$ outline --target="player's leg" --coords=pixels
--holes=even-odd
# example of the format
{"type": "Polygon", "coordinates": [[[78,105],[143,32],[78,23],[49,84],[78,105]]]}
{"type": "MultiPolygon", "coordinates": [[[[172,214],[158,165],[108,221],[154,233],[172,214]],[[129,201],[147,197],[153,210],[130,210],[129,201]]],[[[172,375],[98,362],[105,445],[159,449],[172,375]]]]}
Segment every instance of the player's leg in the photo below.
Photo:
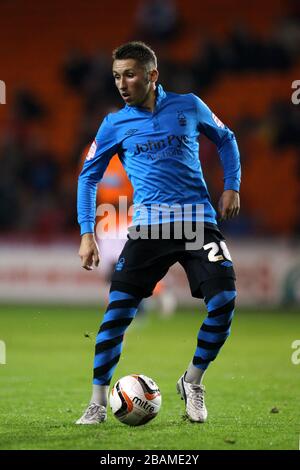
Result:
{"type": "Polygon", "coordinates": [[[115,289],[112,284],[109,296],[109,303],[103,318],[96,340],[93,375],[93,388],[91,400],[88,408],[83,415],[77,422],[77,424],[96,424],[106,419],[106,414],[109,386],[113,373],[119,361],[122,349],[124,335],[126,331],[136,314],[141,298],[115,289]]]}
{"type": "Polygon", "coordinates": [[[94,367],[93,392],[90,404],[82,417],[78,420],[76,424],[96,424],[105,420],[106,416],[107,399],[111,378],[120,358],[124,334],[136,314],[138,306],[143,297],[150,296],[158,280],[164,276],[173,260],[169,256],[165,257],[166,247],[158,245],[157,240],[153,243],[149,240],[128,240],[120,256],[113,274],[108,306],[99,330],[96,340],[94,367]],[[158,255],[161,250],[162,260],[158,255]]]}
{"type": "Polygon", "coordinates": [[[198,332],[196,350],[194,356],[185,373],[179,380],[177,384],[177,389],[186,403],[186,413],[191,421],[204,422],[207,418],[207,412],[204,399],[204,388],[202,381],[205,372],[212,361],[216,358],[230,333],[230,327],[234,311],[236,294],[235,281],[235,276],[230,256],[221,233],[215,229],[205,231],[205,239],[203,248],[194,252],[185,253],[181,262],[187,274],[193,296],[197,298],[204,298],[207,310],[207,315],[198,332]]]}
{"type": "MultiPolygon", "coordinates": [[[[207,315],[200,328],[197,339],[197,347],[193,359],[189,365],[184,375],[179,379],[177,388],[186,402],[186,412],[190,420],[200,422],[206,421],[207,417],[207,410],[205,405],[204,396],[205,389],[201,382],[205,372],[213,360],[215,360],[230,333],[230,327],[234,312],[236,293],[233,279],[227,283],[227,287],[213,293],[205,295],[205,302],[207,309],[207,315]]],[[[202,288],[205,293],[206,287],[204,282],[202,288]]]]}
{"type": "Polygon", "coordinates": [[[188,382],[195,383],[201,383],[204,372],[212,361],[216,358],[230,333],[230,328],[234,312],[236,293],[234,279],[226,281],[227,286],[223,288],[220,286],[219,292],[209,293],[209,282],[203,284],[202,291],[205,292],[207,287],[208,292],[205,296],[205,302],[207,310],[207,315],[199,331],[197,341],[197,348],[191,364],[187,371],[186,378],[188,382]]]}
{"type": "Polygon", "coordinates": [[[126,331],[136,314],[141,298],[135,296],[115,289],[112,284],[109,296],[109,303],[103,318],[96,340],[93,375],[93,388],[91,400],[89,405],[83,416],[77,422],[77,424],[96,424],[106,419],[106,414],[109,386],[113,373],[119,361],[122,349],[124,335],[126,331]]]}
{"type": "MultiPolygon", "coordinates": [[[[109,386],[113,373],[119,360],[121,354],[124,335],[128,327],[131,323],[136,314],[141,298],[132,295],[115,289],[114,290],[113,283],[109,296],[109,304],[103,318],[96,340],[94,365],[93,384],[96,386],[109,386]]],[[[101,400],[97,395],[97,393],[93,393],[92,399],[97,402],[101,400]]],[[[108,404],[102,402],[103,405],[108,404]]]]}

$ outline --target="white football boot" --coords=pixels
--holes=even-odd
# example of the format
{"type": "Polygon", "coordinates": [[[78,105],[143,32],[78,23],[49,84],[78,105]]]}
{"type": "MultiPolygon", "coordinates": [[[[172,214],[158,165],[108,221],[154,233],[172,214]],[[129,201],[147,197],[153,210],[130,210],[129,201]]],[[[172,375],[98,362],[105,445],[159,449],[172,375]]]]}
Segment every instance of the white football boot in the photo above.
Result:
{"type": "Polygon", "coordinates": [[[189,420],[193,422],[198,422],[202,423],[206,421],[208,413],[206,408],[204,399],[205,387],[201,385],[189,383],[185,381],[185,374],[180,377],[177,383],[177,392],[181,395],[181,399],[185,400],[186,408],[186,414],[189,420]]]}
{"type": "Polygon", "coordinates": [[[107,411],[105,406],[99,405],[95,403],[90,403],[83,415],[76,422],[76,424],[82,424],[87,425],[98,424],[105,421],[107,417],[107,411]]]}

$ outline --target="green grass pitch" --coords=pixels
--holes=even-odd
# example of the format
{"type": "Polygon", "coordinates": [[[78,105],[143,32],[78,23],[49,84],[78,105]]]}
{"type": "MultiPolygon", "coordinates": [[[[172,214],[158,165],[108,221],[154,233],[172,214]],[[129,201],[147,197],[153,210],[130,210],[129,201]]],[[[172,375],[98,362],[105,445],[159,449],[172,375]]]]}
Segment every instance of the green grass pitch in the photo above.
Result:
{"type": "Polygon", "coordinates": [[[300,365],[294,365],[291,360],[293,340],[300,339],[300,315],[295,312],[278,311],[274,312],[237,310],[232,327],[232,333],[216,361],[210,367],[205,379],[207,394],[206,399],[209,415],[208,423],[192,424],[183,418],[184,405],[176,393],[176,382],[193,355],[198,329],[205,315],[196,311],[182,311],[170,318],[161,318],[156,312],[149,312],[145,317],[137,318],[130,327],[126,336],[122,358],[112,380],[131,373],[143,373],[153,378],[160,386],[163,402],[159,415],[147,425],[134,428],[121,424],[109,413],[107,422],[97,426],[75,426],[74,422],[82,413],[89,400],[95,337],[104,311],[90,307],[0,306],[0,339],[6,343],[7,364],[0,366],[0,449],[142,449],[147,450],[168,449],[295,449],[299,449],[300,417],[299,395],[300,389],[300,365]]]}

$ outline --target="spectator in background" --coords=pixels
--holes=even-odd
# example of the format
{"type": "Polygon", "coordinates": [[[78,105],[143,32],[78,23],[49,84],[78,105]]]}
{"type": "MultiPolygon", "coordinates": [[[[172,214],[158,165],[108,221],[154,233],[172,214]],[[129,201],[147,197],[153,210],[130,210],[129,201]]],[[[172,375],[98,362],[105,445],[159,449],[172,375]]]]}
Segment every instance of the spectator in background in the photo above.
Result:
{"type": "Polygon", "coordinates": [[[63,66],[63,70],[62,70],[65,83],[71,88],[77,92],[82,92],[86,80],[88,76],[91,72],[91,62],[89,58],[82,52],[78,49],[74,48],[75,49],[70,50],[68,55],[63,66]]]}
{"type": "Polygon", "coordinates": [[[35,94],[30,90],[24,88],[17,90],[13,102],[13,113],[16,120],[21,121],[27,122],[32,121],[39,120],[43,118],[47,115],[47,109],[35,94]]]}
{"type": "Polygon", "coordinates": [[[169,41],[175,38],[179,32],[180,26],[180,19],[176,4],[173,0],[141,0],[141,1],[137,9],[136,20],[136,35],[142,39],[156,44],[161,42],[169,41]]]}

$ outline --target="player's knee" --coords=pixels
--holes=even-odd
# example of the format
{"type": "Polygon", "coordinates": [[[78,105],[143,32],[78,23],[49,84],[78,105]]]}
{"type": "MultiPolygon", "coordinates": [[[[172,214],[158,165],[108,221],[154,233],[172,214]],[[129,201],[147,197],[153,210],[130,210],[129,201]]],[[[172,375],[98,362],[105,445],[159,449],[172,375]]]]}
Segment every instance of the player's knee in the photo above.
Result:
{"type": "Polygon", "coordinates": [[[205,300],[208,312],[208,317],[210,318],[214,325],[228,325],[228,329],[229,328],[234,314],[235,302],[237,294],[234,283],[230,286],[228,285],[226,289],[215,290],[212,295],[205,297],[205,300]],[[229,290],[228,287],[232,287],[229,290]]]}
{"type": "Polygon", "coordinates": [[[206,299],[206,304],[208,308],[209,313],[217,309],[223,309],[226,305],[226,311],[230,305],[233,309],[235,306],[235,302],[237,294],[236,290],[234,289],[232,290],[221,290],[213,295],[210,299],[206,299]]]}

